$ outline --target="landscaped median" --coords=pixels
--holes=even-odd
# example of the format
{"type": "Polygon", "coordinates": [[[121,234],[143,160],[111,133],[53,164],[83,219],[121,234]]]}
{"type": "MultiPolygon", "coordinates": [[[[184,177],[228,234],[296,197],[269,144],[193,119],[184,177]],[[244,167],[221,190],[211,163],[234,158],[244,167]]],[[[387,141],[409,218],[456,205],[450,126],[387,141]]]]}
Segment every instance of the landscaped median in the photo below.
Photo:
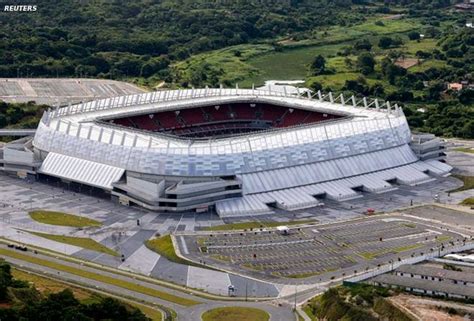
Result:
{"type": "Polygon", "coordinates": [[[270,315],[266,312],[262,310],[254,308],[242,307],[224,307],[222,308],[217,308],[204,312],[201,317],[202,321],[238,321],[266,321],[270,320],[270,315]]]}
{"type": "Polygon", "coordinates": [[[372,252],[361,252],[356,254],[360,256],[367,260],[371,260],[375,259],[380,256],[390,253],[399,253],[403,252],[417,249],[424,246],[422,245],[424,244],[412,244],[414,245],[410,245],[393,248],[389,248],[378,251],[372,252]]]}
{"type": "Polygon", "coordinates": [[[102,225],[102,223],[98,221],[88,218],[76,215],[60,212],[39,210],[29,212],[30,217],[34,220],[41,223],[45,224],[63,226],[76,227],[80,228],[89,227],[98,227],[102,225]]]}
{"type": "MultiPolygon", "coordinates": [[[[238,298],[225,296],[215,295],[198,289],[190,288],[175,283],[167,282],[167,281],[129,272],[125,270],[118,270],[114,268],[97,264],[89,261],[85,261],[80,259],[47,249],[35,246],[29,245],[29,248],[42,254],[53,257],[58,258],[67,262],[78,264],[103,271],[113,273],[122,276],[129,277],[156,285],[162,286],[170,289],[184,292],[200,297],[213,300],[232,301],[239,300],[238,298]]],[[[8,239],[0,238],[0,245],[16,244],[19,245],[21,244],[8,239]]],[[[268,300],[267,298],[262,301],[268,300]]]]}
{"type": "Polygon", "coordinates": [[[456,189],[450,191],[451,193],[468,190],[474,188],[474,176],[455,175],[451,175],[454,177],[462,181],[464,185],[456,189]]]}
{"type": "Polygon", "coordinates": [[[474,206],[474,197],[470,197],[465,199],[460,203],[460,205],[473,206],[474,206]]]}
{"type": "Polygon", "coordinates": [[[163,236],[146,241],[145,244],[147,248],[159,254],[164,257],[170,261],[175,263],[198,267],[208,269],[215,270],[213,267],[207,266],[203,264],[199,264],[189,260],[187,260],[177,255],[176,251],[174,247],[171,235],[168,234],[163,236]]]}
{"type": "Polygon", "coordinates": [[[145,286],[109,276],[66,265],[32,256],[6,249],[0,249],[0,255],[16,259],[45,267],[79,276],[85,278],[104,283],[123,288],[132,291],[147,295],[184,306],[191,306],[199,304],[200,302],[194,300],[181,297],[151,288],[145,286]]]}
{"type": "Polygon", "coordinates": [[[318,222],[317,220],[304,220],[300,221],[280,222],[263,222],[265,221],[260,222],[258,221],[227,224],[214,226],[204,228],[205,231],[216,231],[237,230],[253,229],[266,228],[270,228],[284,225],[285,226],[299,225],[310,224],[314,224],[318,222]]]}
{"type": "Polygon", "coordinates": [[[189,265],[193,263],[181,258],[176,254],[172,240],[170,235],[166,235],[157,238],[151,239],[146,241],[145,244],[147,248],[159,254],[164,257],[170,261],[175,263],[189,265]]]}
{"type": "Polygon", "coordinates": [[[119,256],[119,254],[115,251],[90,238],[75,237],[62,235],[48,234],[45,233],[22,230],[22,231],[44,238],[54,241],[67,244],[98,252],[114,256],[119,256]]]}
{"type": "Polygon", "coordinates": [[[474,154],[474,148],[462,147],[458,148],[456,148],[453,150],[461,152],[474,154]]]}

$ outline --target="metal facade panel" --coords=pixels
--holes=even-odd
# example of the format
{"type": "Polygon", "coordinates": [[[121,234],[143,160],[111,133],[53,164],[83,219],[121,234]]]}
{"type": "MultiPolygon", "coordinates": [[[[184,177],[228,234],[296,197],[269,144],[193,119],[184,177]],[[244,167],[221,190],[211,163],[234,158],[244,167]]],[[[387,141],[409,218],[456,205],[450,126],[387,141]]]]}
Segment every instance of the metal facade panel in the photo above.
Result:
{"type": "Polygon", "coordinates": [[[34,146],[41,150],[75,157],[143,173],[163,175],[210,176],[229,175],[281,168],[340,158],[407,144],[410,140],[410,132],[403,113],[395,112],[390,114],[385,111],[357,107],[298,97],[289,97],[273,92],[239,89],[218,89],[210,89],[167,91],[107,99],[59,109],[45,114],[38,128],[34,141],[34,146]],[[352,115],[352,119],[257,133],[235,137],[205,141],[181,140],[121,127],[113,128],[96,123],[92,120],[106,117],[124,116],[139,113],[143,114],[159,111],[185,109],[199,104],[228,103],[237,101],[248,101],[275,104],[323,112],[352,115]]]}
{"type": "Polygon", "coordinates": [[[72,157],[55,153],[49,153],[39,169],[39,172],[49,175],[72,181],[105,189],[110,190],[112,189],[112,184],[121,178],[125,170],[121,168],[111,166],[93,162],[86,160],[72,157]]]}

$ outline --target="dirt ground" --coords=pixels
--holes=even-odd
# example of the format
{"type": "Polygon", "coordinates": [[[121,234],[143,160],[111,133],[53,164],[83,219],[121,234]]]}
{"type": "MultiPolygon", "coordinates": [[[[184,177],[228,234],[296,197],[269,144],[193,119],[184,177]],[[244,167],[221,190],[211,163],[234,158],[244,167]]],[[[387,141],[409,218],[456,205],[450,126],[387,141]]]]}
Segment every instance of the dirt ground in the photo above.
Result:
{"type": "Polygon", "coordinates": [[[459,321],[474,320],[474,305],[464,304],[456,302],[450,302],[441,300],[426,298],[406,294],[402,294],[390,298],[389,300],[416,319],[422,321],[459,321]],[[449,314],[444,309],[440,309],[440,307],[447,308],[453,308],[460,312],[459,314],[449,314]]]}
{"type": "Polygon", "coordinates": [[[418,64],[419,63],[419,59],[415,58],[407,58],[405,59],[400,59],[395,62],[395,65],[402,67],[402,68],[407,69],[418,64]]]}

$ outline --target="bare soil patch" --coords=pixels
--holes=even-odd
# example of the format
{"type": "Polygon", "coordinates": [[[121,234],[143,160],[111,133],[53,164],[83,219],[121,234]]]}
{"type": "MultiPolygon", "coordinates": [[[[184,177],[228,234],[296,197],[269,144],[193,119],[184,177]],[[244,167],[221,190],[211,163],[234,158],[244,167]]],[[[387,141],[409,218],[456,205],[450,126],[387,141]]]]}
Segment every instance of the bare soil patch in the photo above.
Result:
{"type": "MultiPolygon", "coordinates": [[[[466,320],[465,315],[471,314],[471,319],[474,314],[474,306],[472,305],[464,304],[456,302],[451,302],[428,298],[419,297],[405,294],[401,294],[390,298],[389,300],[393,302],[395,305],[403,307],[419,320],[424,321],[462,321],[466,320]],[[452,308],[458,311],[458,314],[449,314],[446,310],[452,308]]],[[[468,316],[467,320],[469,320],[468,316]]]]}
{"type": "Polygon", "coordinates": [[[415,58],[406,58],[404,59],[398,59],[395,63],[395,65],[399,66],[405,69],[407,69],[416,65],[420,63],[419,59],[415,58]]]}

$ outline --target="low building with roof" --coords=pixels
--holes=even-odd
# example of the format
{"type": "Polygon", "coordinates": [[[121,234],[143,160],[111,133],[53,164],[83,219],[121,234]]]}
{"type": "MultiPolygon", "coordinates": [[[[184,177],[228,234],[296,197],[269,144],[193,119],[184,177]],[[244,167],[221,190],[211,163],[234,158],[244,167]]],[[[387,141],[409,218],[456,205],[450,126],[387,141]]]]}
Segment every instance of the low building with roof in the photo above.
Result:
{"type": "Polygon", "coordinates": [[[466,300],[470,300],[474,299],[474,287],[467,286],[451,283],[453,282],[441,281],[429,281],[419,278],[414,278],[389,274],[384,274],[372,278],[370,282],[375,285],[394,288],[399,288],[412,293],[417,294],[466,300]]]}

